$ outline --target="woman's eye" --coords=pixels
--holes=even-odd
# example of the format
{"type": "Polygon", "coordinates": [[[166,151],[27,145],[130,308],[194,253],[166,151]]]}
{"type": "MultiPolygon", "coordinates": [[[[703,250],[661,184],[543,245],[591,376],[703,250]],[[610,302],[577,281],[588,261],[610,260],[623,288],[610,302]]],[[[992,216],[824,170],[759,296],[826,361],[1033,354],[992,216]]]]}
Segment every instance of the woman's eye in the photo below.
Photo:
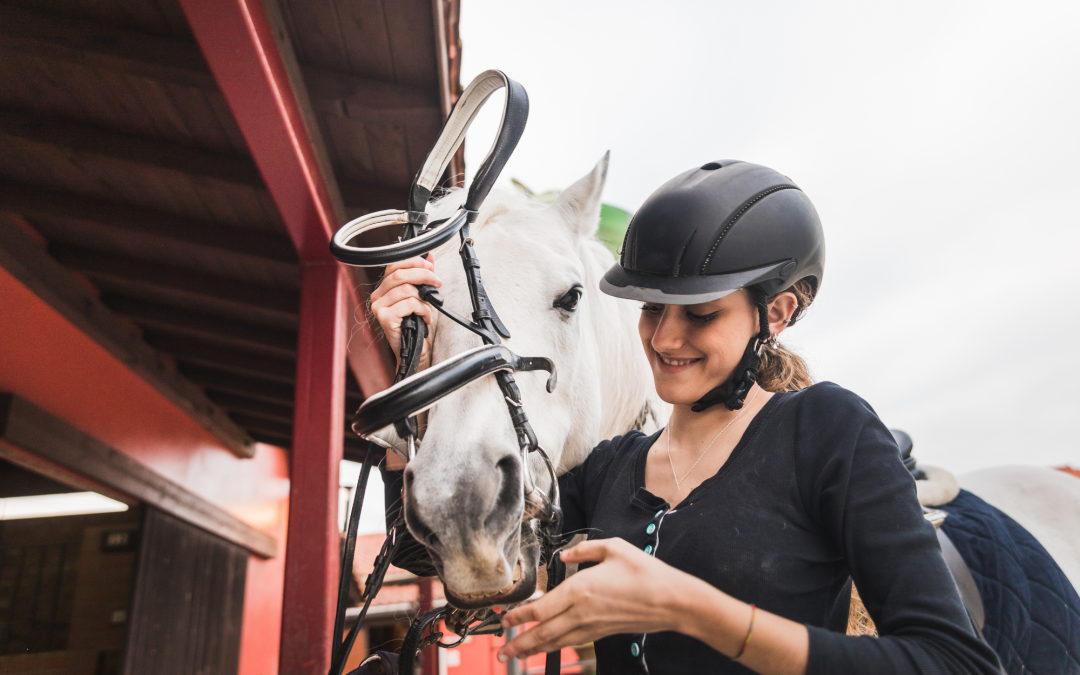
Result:
{"type": "Polygon", "coordinates": [[[583,289],[579,286],[574,286],[568,291],[554,302],[555,307],[568,311],[575,311],[578,304],[583,295],[583,289]]]}
{"type": "Polygon", "coordinates": [[[642,311],[651,314],[658,314],[663,310],[661,305],[644,304],[640,306],[642,311]]]}
{"type": "Polygon", "coordinates": [[[693,322],[702,323],[707,323],[709,322],[719,315],[720,311],[713,312],[706,315],[695,314],[688,311],[686,313],[688,319],[693,322]]]}

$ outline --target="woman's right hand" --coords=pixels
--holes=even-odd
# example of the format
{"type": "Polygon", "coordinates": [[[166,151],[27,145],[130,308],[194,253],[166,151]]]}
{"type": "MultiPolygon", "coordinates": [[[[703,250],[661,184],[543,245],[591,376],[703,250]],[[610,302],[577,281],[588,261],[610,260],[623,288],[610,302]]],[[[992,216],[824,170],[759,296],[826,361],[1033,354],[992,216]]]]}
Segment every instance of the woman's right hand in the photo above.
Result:
{"type": "MultiPolygon", "coordinates": [[[[431,253],[424,257],[413,257],[387,266],[379,286],[370,294],[369,301],[371,312],[379,323],[396,359],[400,360],[401,323],[403,318],[412,314],[420,316],[430,327],[434,316],[434,309],[420,298],[417,285],[425,284],[437,288],[443,286],[441,281],[435,274],[431,253]]],[[[426,357],[429,343],[425,339],[421,358],[422,362],[426,357]]]]}

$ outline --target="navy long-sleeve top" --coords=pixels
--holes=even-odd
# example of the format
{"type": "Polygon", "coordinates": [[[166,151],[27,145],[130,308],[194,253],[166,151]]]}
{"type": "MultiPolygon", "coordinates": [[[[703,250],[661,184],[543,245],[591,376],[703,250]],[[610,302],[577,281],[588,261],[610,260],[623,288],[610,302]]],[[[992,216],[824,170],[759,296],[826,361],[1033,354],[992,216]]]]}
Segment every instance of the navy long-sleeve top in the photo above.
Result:
{"type": "MultiPolygon", "coordinates": [[[[723,467],[691,492],[682,503],[672,506],[644,488],[647,452],[657,437],[634,432],[600,443],[583,464],[560,478],[566,533],[587,532],[590,539],[620,537],[670,565],[706,581],[731,596],[807,626],[809,637],[809,675],[998,674],[994,654],[975,637],[938,545],[933,526],[924,519],[912,478],[903,465],[891,434],[866,402],[838,385],[824,382],[798,392],[777,393],[757,414],[723,467]],[[845,636],[848,594],[843,591],[850,576],[878,629],[880,638],[845,636]]],[[[658,675],[697,673],[742,673],[750,671],[696,639],[672,631],[646,635],[613,635],[596,641],[598,674],[647,673],[658,675]]],[[[388,474],[388,494],[399,494],[400,480],[388,474]]],[[[430,573],[430,564],[419,569],[403,560],[413,571],[430,573]]]]}

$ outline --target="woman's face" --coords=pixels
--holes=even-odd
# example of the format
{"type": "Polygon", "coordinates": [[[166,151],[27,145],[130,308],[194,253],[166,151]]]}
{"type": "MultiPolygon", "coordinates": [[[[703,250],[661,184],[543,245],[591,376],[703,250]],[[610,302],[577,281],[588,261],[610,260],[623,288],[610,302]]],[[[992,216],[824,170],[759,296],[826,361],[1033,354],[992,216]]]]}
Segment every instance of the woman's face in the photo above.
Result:
{"type": "Polygon", "coordinates": [[[639,333],[652,369],[657,392],[661,399],[672,404],[690,405],[731,376],[742,357],[749,342],[759,329],[756,307],[744,289],[717,300],[693,305],[665,305],[645,303],[642,307],[639,323],[639,333]]]}

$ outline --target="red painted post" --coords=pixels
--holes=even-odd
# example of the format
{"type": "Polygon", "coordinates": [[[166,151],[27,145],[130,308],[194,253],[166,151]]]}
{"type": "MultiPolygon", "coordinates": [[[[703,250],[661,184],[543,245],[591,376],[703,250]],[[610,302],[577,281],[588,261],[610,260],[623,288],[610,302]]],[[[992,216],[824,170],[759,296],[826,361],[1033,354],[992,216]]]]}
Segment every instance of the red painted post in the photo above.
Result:
{"type": "MultiPolygon", "coordinates": [[[[417,580],[418,588],[418,604],[417,615],[422,614],[434,608],[434,596],[433,579],[429,577],[422,577],[417,580]]],[[[420,661],[422,675],[438,675],[438,647],[433,647],[423,650],[420,661]]]]}
{"type": "Polygon", "coordinates": [[[280,665],[281,675],[311,675],[328,671],[340,553],[337,519],[340,462],[343,447],[346,325],[344,278],[335,263],[308,263],[303,266],[296,393],[291,466],[290,502],[285,577],[280,665]]]}

